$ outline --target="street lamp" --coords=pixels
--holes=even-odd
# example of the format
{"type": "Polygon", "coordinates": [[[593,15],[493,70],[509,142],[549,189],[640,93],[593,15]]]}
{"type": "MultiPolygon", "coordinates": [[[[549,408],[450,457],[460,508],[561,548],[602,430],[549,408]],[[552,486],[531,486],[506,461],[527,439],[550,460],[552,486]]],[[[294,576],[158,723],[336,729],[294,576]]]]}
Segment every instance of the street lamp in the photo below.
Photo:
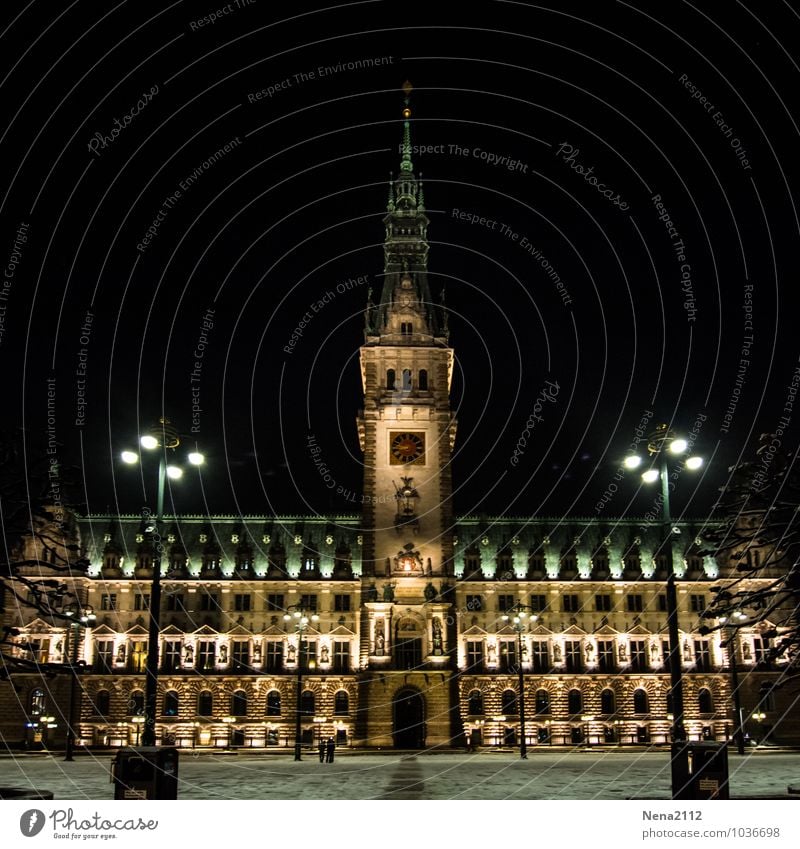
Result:
{"type": "Polygon", "coordinates": [[[520,759],[527,759],[527,751],[525,723],[524,675],[522,661],[522,634],[526,627],[526,622],[535,622],[538,618],[536,614],[529,612],[530,608],[522,604],[518,604],[500,618],[504,621],[509,623],[516,633],[517,639],[517,664],[519,691],[520,743],[520,759]]]}
{"type": "Polygon", "coordinates": [[[232,748],[232,734],[233,724],[236,723],[237,719],[235,716],[230,715],[222,717],[222,722],[226,724],[228,733],[227,734],[227,749],[229,752],[232,748]]]}
{"type": "Polygon", "coordinates": [[[752,714],[752,719],[758,723],[758,730],[756,742],[757,746],[760,743],[762,738],[761,725],[766,717],[766,713],[762,710],[756,709],[752,714]]]}
{"type": "MultiPolygon", "coordinates": [[[[155,733],[159,654],[161,579],[161,558],[163,547],[161,542],[160,529],[163,517],[164,494],[167,476],[172,480],[178,480],[183,474],[181,467],[167,463],[167,452],[174,452],[181,444],[180,436],[168,419],[162,417],[149,433],[142,435],[139,440],[141,447],[148,451],[159,450],[157,501],[155,523],[148,511],[144,516],[146,532],[151,535],[154,542],[153,572],[151,581],[150,608],[144,715],[143,746],[154,746],[156,742],[155,733]]],[[[141,462],[139,454],[131,450],[123,450],[120,456],[124,463],[131,465],[141,462]]],[[[191,465],[200,466],[204,463],[204,456],[196,451],[188,453],[187,460],[191,465]]]]}
{"type": "Polygon", "coordinates": [[[744,723],[739,686],[736,653],[736,631],[727,621],[727,617],[719,617],[719,621],[725,639],[721,644],[722,648],[727,648],[731,678],[731,682],[734,705],[734,739],[736,743],[738,754],[744,755],[745,751],[744,744],[744,723]]]}
{"type": "Polygon", "coordinates": [[[75,741],[74,720],[77,683],[78,645],[78,636],[81,628],[91,628],[97,619],[90,606],[83,607],[77,602],[73,602],[64,608],[64,615],[71,617],[66,630],[67,642],[67,656],[69,657],[71,649],[71,673],[68,712],[68,722],[64,761],[74,761],[73,755],[75,741]]]}
{"type": "MultiPolygon", "coordinates": [[[[662,496],[662,518],[667,569],[666,597],[669,644],[669,661],[671,684],[670,690],[674,720],[672,727],[672,742],[684,742],[686,738],[683,697],[681,659],[679,636],[676,583],[672,551],[672,537],[674,533],[670,511],[669,457],[678,458],[683,457],[683,465],[690,470],[698,470],[702,465],[702,458],[694,456],[685,457],[690,444],[684,439],[676,436],[666,424],[661,424],[649,435],[647,449],[653,465],[642,474],[644,483],[652,483],[660,479],[662,496]]],[[[629,470],[636,469],[642,465],[644,459],[637,455],[629,455],[622,464],[629,470]]]]}
{"type": "Polygon", "coordinates": [[[302,647],[305,633],[312,622],[315,623],[319,621],[319,616],[312,611],[309,616],[300,606],[292,605],[287,608],[283,618],[285,622],[292,622],[298,638],[296,665],[297,680],[296,685],[296,710],[294,756],[294,761],[301,761],[301,707],[302,685],[302,662],[303,654],[302,647]]]}
{"type": "Polygon", "coordinates": [[[140,740],[140,732],[142,724],[145,722],[145,718],[142,714],[133,716],[131,721],[135,726],[136,731],[135,742],[135,746],[138,747],[140,740]]]}

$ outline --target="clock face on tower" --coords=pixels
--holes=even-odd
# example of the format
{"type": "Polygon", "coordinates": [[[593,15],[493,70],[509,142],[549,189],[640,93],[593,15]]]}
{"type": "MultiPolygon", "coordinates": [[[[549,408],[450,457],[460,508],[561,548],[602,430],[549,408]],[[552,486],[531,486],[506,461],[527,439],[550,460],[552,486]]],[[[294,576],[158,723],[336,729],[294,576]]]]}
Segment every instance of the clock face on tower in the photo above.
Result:
{"type": "Polygon", "coordinates": [[[421,432],[399,432],[390,434],[390,465],[424,464],[425,434],[421,432]]]}

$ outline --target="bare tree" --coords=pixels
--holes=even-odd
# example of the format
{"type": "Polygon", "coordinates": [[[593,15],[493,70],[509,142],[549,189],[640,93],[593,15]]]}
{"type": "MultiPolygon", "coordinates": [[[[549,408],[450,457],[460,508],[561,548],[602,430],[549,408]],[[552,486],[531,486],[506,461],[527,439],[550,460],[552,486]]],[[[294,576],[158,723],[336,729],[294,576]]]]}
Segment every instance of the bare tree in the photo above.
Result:
{"type": "Polygon", "coordinates": [[[711,527],[704,535],[708,553],[731,563],[736,574],[712,590],[716,597],[703,616],[718,623],[702,627],[705,633],[721,629],[734,633],[741,628],[761,627],[761,637],[770,645],[763,660],[769,663],[782,660],[782,674],[775,686],[782,686],[800,676],[800,514],[800,470],[797,465],[797,451],[787,453],[776,434],[761,434],[755,460],[732,466],[729,480],[717,505],[719,524],[711,527]]]}

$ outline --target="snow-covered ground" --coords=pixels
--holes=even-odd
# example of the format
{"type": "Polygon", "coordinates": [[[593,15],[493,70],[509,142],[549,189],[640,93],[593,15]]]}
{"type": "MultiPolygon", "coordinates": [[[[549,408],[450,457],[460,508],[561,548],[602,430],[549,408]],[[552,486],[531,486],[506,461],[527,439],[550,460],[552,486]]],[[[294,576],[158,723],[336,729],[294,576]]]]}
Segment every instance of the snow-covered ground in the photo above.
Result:
{"type": "MultiPolygon", "coordinates": [[[[402,755],[398,754],[342,753],[333,764],[321,764],[310,753],[299,763],[293,762],[291,751],[274,754],[197,755],[182,752],[179,767],[179,799],[611,799],[640,798],[669,799],[670,793],[669,754],[665,752],[632,753],[623,751],[565,752],[534,750],[526,762],[511,753],[441,754],[402,755]]],[[[109,781],[110,753],[101,757],[81,755],[72,763],[45,754],[0,758],[0,786],[28,787],[51,790],[57,799],[113,799],[113,786],[109,781]]],[[[786,792],[787,785],[800,783],[800,753],[762,750],[729,757],[732,797],[780,795],[786,792]]]]}

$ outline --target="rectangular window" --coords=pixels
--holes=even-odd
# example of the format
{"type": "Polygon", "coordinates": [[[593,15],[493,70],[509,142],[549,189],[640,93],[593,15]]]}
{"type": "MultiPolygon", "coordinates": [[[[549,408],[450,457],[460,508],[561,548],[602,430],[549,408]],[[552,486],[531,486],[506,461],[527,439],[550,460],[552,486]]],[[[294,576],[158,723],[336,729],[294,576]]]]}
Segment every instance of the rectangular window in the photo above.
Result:
{"type": "Polygon", "coordinates": [[[610,594],[599,594],[595,596],[595,611],[606,612],[611,611],[612,607],[612,599],[610,594]]]}
{"type": "Polygon", "coordinates": [[[695,669],[698,671],[711,671],[709,640],[694,640],[695,660],[695,669]]]}
{"type": "Polygon", "coordinates": [[[547,608],[547,596],[543,594],[532,594],[530,597],[530,607],[535,612],[544,612],[547,608]]]}
{"type": "Polygon", "coordinates": [[[211,671],[215,668],[216,658],[216,643],[212,640],[201,640],[198,644],[196,668],[203,671],[211,671]]]}
{"type": "Polygon", "coordinates": [[[511,610],[515,605],[515,598],[513,594],[500,594],[497,596],[498,604],[498,610],[501,612],[505,612],[511,610]]]}
{"type": "Polygon", "coordinates": [[[240,612],[251,611],[251,606],[252,596],[249,594],[234,594],[234,610],[240,612]]]}
{"type": "Polygon", "coordinates": [[[632,671],[644,671],[647,669],[646,648],[645,640],[634,639],[630,641],[631,667],[632,671]]]}
{"type": "Polygon", "coordinates": [[[232,648],[232,671],[246,671],[250,665],[250,650],[249,641],[243,640],[233,641],[232,648]]]}
{"type": "Polygon", "coordinates": [[[316,667],[317,649],[317,644],[315,640],[302,639],[300,643],[300,668],[306,671],[316,667]]]}
{"type": "Polygon", "coordinates": [[[482,611],[483,609],[482,595],[466,595],[466,610],[472,612],[482,611]]]}
{"type": "Polygon", "coordinates": [[[628,612],[643,612],[643,597],[639,594],[629,594],[627,597],[627,608],[628,612]]]}
{"type": "Polygon", "coordinates": [[[548,672],[550,668],[549,646],[547,641],[543,640],[534,640],[532,644],[532,660],[534,672],[548,672]]]}
{"type": "Polygon", "coordinates": [[[114,592],[114,594],[102,594],[101,599],[101,609],[105,611],[116,610],[117,608],[117,596],[114,592]]]}
{"type": "Polygon", "coordinates": [[[658,594],[658,608],[659,612],[668,612],[667,598],[666,594],[658,594]]]}
{"type": "Polygon", "coordinates": [[[499,650],[500,670],[516,672],[517,668],[516,640],[499,640],[499,650]]]}
{"type": "Polygon", "coordinates": [[[704,595],[698,595],[692,594],[690,597],[690,610],[693,612],[703,612],[706,608],[706,600],[704,595]]]}
{"type": "Polygon", "coordinates": [[[181,642],[173,640],[169,640],[164,642],[162,666],[164,671],[172,671],[181,669],[181,642]]]}
{"type": "Polygon", "coordinates": [[[167,596],[167,610],[175,612],[185,612],[184,594],[179,593],[169,593],[167,596]]]}
{"type": "Polygon", "coordinates": [[[615,648],[613,640],[598,640],[597,646],[598,648],[598,667],[600,671],[607,672],[614,672],[616,667],[615,660],[615,648]]]}
{"type": "Polygon", "coordinates": [[[300,608],[305,611],[313,612],[317,611],[317,594],[302,594],[300,597],[300,608]]]}
{"type": "Polygon", "coordinates": [[[562,596],[562,608],[564,612],[578,612],[579,608],[579,597],[575,594],[567,594],[562,596]]]}
{"type": "Polygon", "coordinates": [[[404,669],[408,670],[418,668],[422,662],[422,640],[418,638],[399,639],[395,646],[395,665],[397,669],[404,669]]]}
{"type": "Polygon", "coordinates": [[[582,665],[581,642],[578,640],[567,640],[565,643],[565,650],[566,670],[572,672],[578,672],[582,671],[582,665]]]}
{"type": "Polygon", "coordinates": [[[98,640],[96,644],[95,671],[102,673],[108,673],[112,671],[114,654],[114,644],[113,640],[98,640]]]}
{"type": "Polygon", "coordinates": [[[351,596],[347,594],[334,594],[334,612],[349,612],[351,608],[351,596]]]}
{"type": "Polygon", "coordinates": [[[137,593],[134,597],[134,610],[141,611],[145,611],[149,609],[150,601],[150,595],[137,593]]]}
{"type": "Polygon", "coordinates": [[[219,602],[217,594],[209,593],[202,593],[200,596],[200,611],[215,611],[219,610],[219,602]]]}
{"type": "Polygon", "coordinates": [[[48,639],[36,639],[28,641],[31,647],[32,659],[37,663],[43,664],[49,662],[50,640],[48,639]]]}
{"type": "Polygon", "coordinates": [[[467,641],[466,650],[467,670],[478,672],[483,671],[484,667],[484,646],[483,641],[467,641]]]}
{"type": "Polygon", "coordinates": [[[281,671],[283,664],[283,645],[282,641],[270,640],[266,642],[266,658],[265,669],[268,671],[281,671]]]}
{"type": "Polygon", "coordinates": [[[753,638],[754,659],[756,664],[763,667],[769,665],[769,657],[770,643],[769,639],[758,637],[753,638]]]}
{"type": "Polygon", "coordinates": [[[282,611],[285,609],[284,596],[283,594],[268,594],[266,600],[266,609],[273,611],[282,611]]]}
{"type": "Polygon", "coordinates": [[[350,645],[349,641],[334,641],[333,648],[333,668],[335,672],[350,672],[350,645]]]}
{"type": "Polygon", "coordinates": [[[130,656],[130,668],[132,672],[138,673],[145,672],[146,668],[147,650],[147,642],[143,640],[131,641],[130,656]]]}

